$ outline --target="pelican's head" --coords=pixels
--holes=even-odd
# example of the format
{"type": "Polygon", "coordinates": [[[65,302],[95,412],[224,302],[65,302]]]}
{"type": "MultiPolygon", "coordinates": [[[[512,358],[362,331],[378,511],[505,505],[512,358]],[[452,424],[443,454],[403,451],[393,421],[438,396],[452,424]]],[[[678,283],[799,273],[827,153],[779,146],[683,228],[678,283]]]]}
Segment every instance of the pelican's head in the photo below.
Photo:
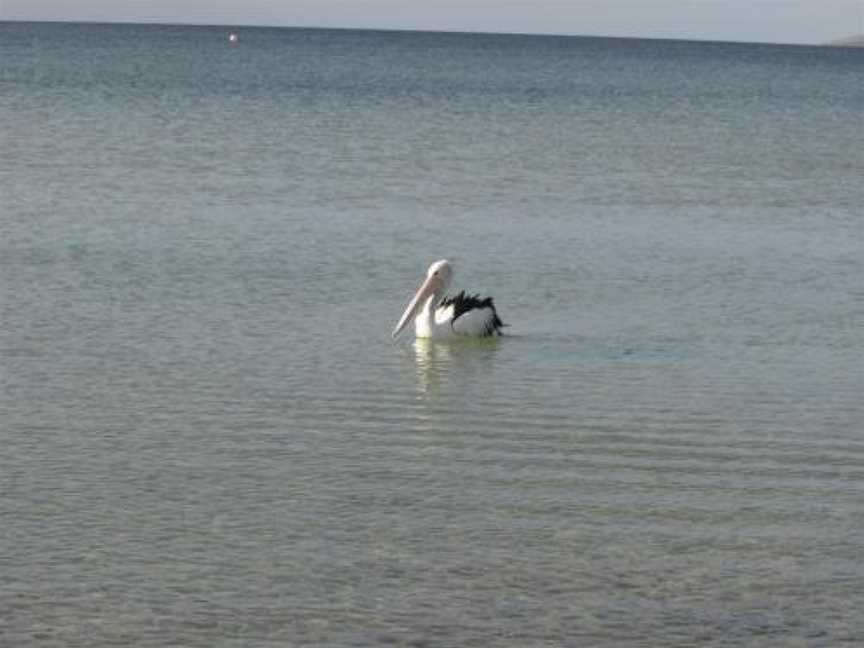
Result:
{"type": "Polygon", "coordinates": [[[452,278],[452,268],[448,261],[442,259],[431,264],[427,272],[427,280],[436,276],[443,286],[442,292],[446,290],[449,286],[452,278]]]}
{"type": "Polygon", "coordinates": [[[425,280],[409,303],[392,333],[392,337],[396,338],[430,298],[440,299],[445,293],[452,279],[452,270],[450,264],[445,260],[440,260],[435,262],[429,267],[425,280]]]}

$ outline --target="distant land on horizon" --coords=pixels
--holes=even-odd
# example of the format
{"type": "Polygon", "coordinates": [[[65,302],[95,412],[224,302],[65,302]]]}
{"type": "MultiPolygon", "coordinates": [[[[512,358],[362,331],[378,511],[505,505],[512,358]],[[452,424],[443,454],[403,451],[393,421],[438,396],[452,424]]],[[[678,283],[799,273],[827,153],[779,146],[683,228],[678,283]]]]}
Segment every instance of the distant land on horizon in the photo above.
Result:
{"type": "Polygon", "coordinates": [[[864,34],[859,34],[830,41],[824,44],[828,46],[845,47],[864,47],[864,34]]]}
{"type": "Polygon", "coordinates": [[[459,30],[447,30],[412,28],[332,27],[334,26],[240,23],[218,23],[150,20],[144,21],[109,20],[65,20],[8,18],[0,16],[0,23],[59,23],[82,24],[102,24],[109,25],[116,24],[239,28],[269,28],[376,31],[482,34],[597,38],[682,41],[693,42],[785,45],[847,47],[864,47],[864,33],[834,39],[820,43],[793,41],[740,41],[721,38],[695,38],[621,35],[615,34],[587,34],[555,32],[526,32],[459,30]]]}

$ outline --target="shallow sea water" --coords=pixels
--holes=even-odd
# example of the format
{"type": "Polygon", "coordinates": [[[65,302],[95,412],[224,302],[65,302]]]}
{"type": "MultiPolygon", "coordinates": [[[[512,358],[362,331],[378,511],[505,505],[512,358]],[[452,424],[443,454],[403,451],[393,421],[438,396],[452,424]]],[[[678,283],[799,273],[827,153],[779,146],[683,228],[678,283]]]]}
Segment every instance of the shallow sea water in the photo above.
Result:
{"type": "Polygon", "coordinates": [[[238,46],[228,46],[226,28],[0,24],[0,362],[0,644],[14,646],[492,646],[837,646],[864,643],[864,372],[864,255],[862,251],[864,56],[856,50],[591,39],[243,28],[238,46]],[[493,295],[509,335],[499,340],[435,344],[389,339],[390,331],[429,263],[444,256],[454,264],[454,288],[493,295]]]}

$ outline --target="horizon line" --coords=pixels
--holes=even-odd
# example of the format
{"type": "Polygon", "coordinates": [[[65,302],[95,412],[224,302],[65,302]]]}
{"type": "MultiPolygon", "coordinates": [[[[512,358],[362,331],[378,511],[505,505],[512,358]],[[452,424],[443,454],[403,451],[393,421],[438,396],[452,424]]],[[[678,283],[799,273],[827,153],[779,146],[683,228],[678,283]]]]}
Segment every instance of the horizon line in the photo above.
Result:
{"type": "Polygon", "coordinates": [[[806,43],[782,41],[740,41],[716,38],[694,38],[620,35],[608,34],[583,34],[564,32],[531,32],[483,31],[468,29],[442,29],[382,27],[362,27],[241,23],[218,23],[183,21],[144,20],[140,21],[114,20],[35,19],[31,18],[0,18],[0,23],[70,24],[95,25],[161,26],[170,27],[202,27],[236,29],[292,29],[297,30],[378,32],[395,33],[418,33],[493,36],[546,37],[559,38],[589,38],[615,40],[640,40],[694,43],[783,46],[788,47],[819,47],[834,46],[835,41],[856,38],[858,34],[850,34],[822,43],[806,43]]]}

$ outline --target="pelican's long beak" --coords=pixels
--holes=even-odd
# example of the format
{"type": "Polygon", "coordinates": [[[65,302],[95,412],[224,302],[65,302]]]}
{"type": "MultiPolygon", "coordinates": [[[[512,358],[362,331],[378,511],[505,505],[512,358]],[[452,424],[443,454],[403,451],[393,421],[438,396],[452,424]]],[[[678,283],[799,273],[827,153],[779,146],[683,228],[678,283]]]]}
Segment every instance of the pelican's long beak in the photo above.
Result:
{"type": "Polygon", "coordinates": [[[443,283],[439,276],[429,275],[420,287],[406,308],[394,329],[391,335],[394,339],[402,332],[409,322],[413,320],[427,300],[443,288],[443,283]]]}

